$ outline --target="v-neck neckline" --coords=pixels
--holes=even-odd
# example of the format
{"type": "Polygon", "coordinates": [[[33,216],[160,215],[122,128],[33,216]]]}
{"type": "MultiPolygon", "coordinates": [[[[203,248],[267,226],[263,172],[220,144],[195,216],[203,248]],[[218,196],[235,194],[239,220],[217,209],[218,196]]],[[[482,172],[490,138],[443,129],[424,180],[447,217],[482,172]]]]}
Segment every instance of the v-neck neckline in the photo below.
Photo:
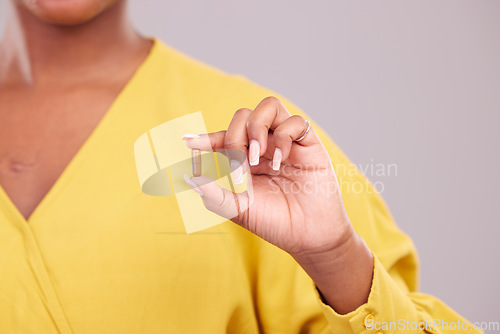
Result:
{"type": "Polygon", "coordinates": [[[82,160],[92,152],[106,133],[105,128],[115,118],[119,115],[120,108],[128,93],[140,80],[149,65],[153,60],[160,43],[156,38],[149,39],[153,42],[148,54],[135,71],[132,76],[122,88],[105,113],[99,122],[65,167],[57,179],[27,219],[23,215],[0,184],[0,211],[4,211],[5,214],[13,220],[23,223],[25,225],[32,225],[34,221],[40,219],[42,214],[50,205],[67,184],[69,180],[83,162],[82,160]]]}

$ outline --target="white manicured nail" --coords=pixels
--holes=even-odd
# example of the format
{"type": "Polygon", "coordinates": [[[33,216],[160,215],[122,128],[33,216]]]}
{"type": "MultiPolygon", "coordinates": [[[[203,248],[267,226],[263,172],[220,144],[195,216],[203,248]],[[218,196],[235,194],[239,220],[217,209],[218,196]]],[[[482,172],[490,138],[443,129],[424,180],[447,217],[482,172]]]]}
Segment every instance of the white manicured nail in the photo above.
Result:
{"type": "Polygon", "coordinates": [[[195,134],[187,133],[189,134],[185,134],[181,136],[182,141],[183,140],[190,139],[199,139],[200,137],[199,135],[195,134]]]}
{"type": "Polygon", "coordinates": [[[276,148],[273,157],[272,166],[273,170],[278,171],[279,171],[281,165],[282,155],[282,151],[278,148],[276,148]]]}
{"type": "Polygon", "coordinates": [[[233,182],[237,185],[241,185],[243,182],[243,176],[242,167],[237,160],[232,160],[230,161],[230,165],[232,172],[232,176],[233,182]]]}
{"type": "Polygon", "coordinates": [[[195,191],[201,196],[205,195],[203,193],[198,187],[190,178],[186,173],[184,176],[184,178],[185,182],[195,191]]]}
{"type": "Polygon", "coordinates": [[[260,149],[260,145],[258,141],[253,139],[250,141],[249,152],[249,162],[251,166],[255,166],[259,164],[260,149]]]}

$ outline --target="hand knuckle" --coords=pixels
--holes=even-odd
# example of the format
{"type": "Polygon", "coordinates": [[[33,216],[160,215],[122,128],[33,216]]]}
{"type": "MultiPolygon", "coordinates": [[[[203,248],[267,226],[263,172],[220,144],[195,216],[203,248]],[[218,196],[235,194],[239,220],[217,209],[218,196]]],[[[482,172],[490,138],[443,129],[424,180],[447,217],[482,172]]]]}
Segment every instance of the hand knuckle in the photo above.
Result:
{"type": "Polygon", "coordinates": [[[240,146],[241,146],[235,139],[226,137],[226,138],[224,142],[224,147],[226,148],[230,148],[234,149],[239,147],[240,146]]]}
{"type": "Polygon", "coordinates": [[[250,112],[251,110],[247,108],[242,108],[238,109],[235,113],[235,117],[237,114],[238,116],[243,115],[244,115],[250,112]]]}
{"type": "Polygon", "coordinates": [[[274,96],[269,96],[267,97],[262,100],[264,103],[268,103],[275,104],[281,103],[279,99],[274,96]]]}
{"type": "Polygon", "coordinates": [[[290,137],[287,131],[283,128],[278,128],[280,129],[276,129],[273,133],[273,137],[274,136],[276,140],[281,141],[286,139],[290,137]]]}

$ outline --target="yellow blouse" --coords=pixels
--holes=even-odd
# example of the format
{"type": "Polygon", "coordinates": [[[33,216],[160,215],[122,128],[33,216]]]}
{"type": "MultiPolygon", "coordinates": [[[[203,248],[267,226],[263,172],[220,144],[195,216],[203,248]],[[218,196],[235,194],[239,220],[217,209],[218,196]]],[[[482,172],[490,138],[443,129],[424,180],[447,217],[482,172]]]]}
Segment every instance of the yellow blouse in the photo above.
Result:
{"type": "MultiPolygon", "coordinates": [[[[450,323],[464,320],[436,298],[417,292],[418,260],[412,241],[398,229],[381,197],[317,125],[313,124],[330,154],[337,172],[346,208],[354,228],[365,240],[375,256],[374,278],[368,303],[346,315],[340,315],[321,301],[312,281],[289,255],[229,221],[194,234],[186,234],[175,198],[149,196],[140,191],[134,158],[134,141],[149,129],[180,116],[202,110],[208,131],[221,130],[228,125],[234,112],[241,107],[254,108],[261,99],[274,93],[252,83],[240,76],[228,75],[190,58],[156,40],[150,53],[99,124],[29,219],[25,220],[4,192],[0,188],[0,333],[145,333],[314,333],[376,333],[378,328],[384,333],[403,333],[402,328],[383,329],[384,323],[408,324],[411,333],[421,332],[412,325],[439,319],[450,323]],[[353,184],[364,184],[363,191],[348,191],[353,184]]],[[[279,96],[292,114],[302,114],[295,106],[279,96]]],[[[437,334],[445,331],[427,326],[426,331],[437,334]]]]}

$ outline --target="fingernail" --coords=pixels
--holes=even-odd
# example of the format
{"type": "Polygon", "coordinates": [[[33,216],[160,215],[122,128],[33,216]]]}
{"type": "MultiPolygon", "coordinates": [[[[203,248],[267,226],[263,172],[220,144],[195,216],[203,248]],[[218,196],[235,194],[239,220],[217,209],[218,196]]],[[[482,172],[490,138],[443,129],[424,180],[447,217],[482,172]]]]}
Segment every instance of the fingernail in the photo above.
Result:
{"type": "Polygon", "coordinates": [[[273,170],[278,171],[279,171],[281,163],[282,157],[282,151],[278,148],[276,148],[273,157],[272,166],[273,170]]]}
{"type": "Polygon", "coordinates": [[[233,181],[236,185],[241,185],[243,182],[243,176],[242,167],[237,160],[231,160],[230,162],[230,166],[232,171],[232,175],[233,181]]]}
{"type": "Polygon", "coordinates": [[[183,140],[190,139],[199,139],[200,137],[199,135],[195,134],[187,133],[189,134],[185,134],[181,136],[182,141],[183,140]]]}
{"type": "Polygon", "coordinates": [[[253,139],[250,141],[249,154],[249,162],[251,166],[255,166],[259,164],[260,149],[260,145],[258,141],[253,139]]]}
{"type": "Polygon", "coordinates": [[[190,178],[186,173],[184,176],[184,178],[185,182],[195,191],[201,196],[205,195],[203,193],[198,187],[190,178]]]}

